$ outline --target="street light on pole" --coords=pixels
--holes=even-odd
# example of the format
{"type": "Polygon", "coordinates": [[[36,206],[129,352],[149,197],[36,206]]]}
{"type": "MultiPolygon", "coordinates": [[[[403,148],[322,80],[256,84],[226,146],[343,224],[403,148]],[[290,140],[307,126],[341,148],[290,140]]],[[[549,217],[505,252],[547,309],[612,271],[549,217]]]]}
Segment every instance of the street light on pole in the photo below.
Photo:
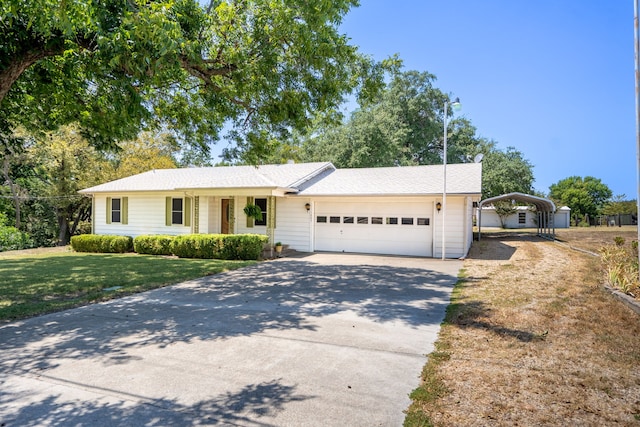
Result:
{"type": "Polygon", "coordinates": [[[447,189],[446,191],[447,176],[446,172],[447,166],[447,140],[448,122],[447,118],[448,112],[448,107],[451,106],[453,111],[458,111],[461,107],[460,101],[457,96],[452,102],[447,98],[444,102],[444,126],[443,149],[443,182],[442,205],[442,260],[446,260],[446,226],[445,222],[446,214],[446,199],[447,189]]]}

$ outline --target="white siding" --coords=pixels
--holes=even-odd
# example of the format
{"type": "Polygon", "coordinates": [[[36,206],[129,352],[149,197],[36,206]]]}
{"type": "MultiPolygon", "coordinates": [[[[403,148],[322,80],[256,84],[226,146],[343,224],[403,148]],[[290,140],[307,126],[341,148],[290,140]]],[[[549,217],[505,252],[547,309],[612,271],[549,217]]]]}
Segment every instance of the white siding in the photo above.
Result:
{"type": "Polygon", "coordinates": [[[473,201],[471,197],[467,197],[465,200],[465,243],[466,245],[464,249],[466,256],[472,244],[473,240],[473,201]]]}
{"type": "Polygon", "coordinates": [[[165,234],[172,235],[187,234],[191,232],[191,227],[187,227],[179,225],[166,226],[165,214],[166,210],[166,196],[180,197],[184,197],[184,193],[166,194],[150,194],[152,193],[140,194],[136,193],[127,195],[128,199],[128,224],[114,223],[106,224],[106,215],[107,211],[106,202],[107,197],[122,197],[122,195],[116,194],[111,195],[105,194],[95,195],[95,209],[94,216],[95,220],[94,229],[96,234],[106,234],[125,235],[134,237],[139,235],[152,234],[165,234]]]}
{"type": "MultiPolygon", "coordinates": [[[[505,224],[505,228],[509,229],[528,228],[537,228],[537,214],[529,210],[525,207],[519,207],[518,212],[507,217],[505,224]],[[526,215],[526,219],[524,224],[519,223],[519,213],[523,211],[526,215]]],[[[489,228],[501,228],[502,226],[499,216],[496,213],[494,207],[487,207],[482,209],[481,226],[489,228]]],[[[555,228],[569,228],[570,222],[570,210],[559,209],[555,214],[554,220],[555,222],[555,228]]]]}
{"type": "Polygon", "coordinates": [[[276,202],[276,207],[277,213],[276,218],[275,241],[279,241],[293,249],[300,251],[307,252],[311,251],[310,238],[311,240],[310,231],[311,211],[308,212],[305,207],[305,203],[310,203],[310,200],[305,198],[278,198],[276,202]]]}
{"type": "Polygon", "coordinates": [[[221,207],[220,198],[211,196],[212,197],[208,197],[208,205],[207,228],[202,230],[207,230],[204,232],[211,234],[216,234],[220,233],[221,229],[221,222],[220,224],[221,217],[221,207]]]}
{"type": "MultiPolygon", "coordinates": [[[[467,222],[471,217],[467,217],[465,198],[457,196],[447,196],[446,203],[446,213],[445,220],[446,224],[445,233],[445,252],[446,258],[458,258],[464,256],[467,251],[465,236],[465,229],[467,222]]],[[[442,257],[442,226],[443,210],[435,214],[434,243],[434,257],[438,258],[442,257]]]]}

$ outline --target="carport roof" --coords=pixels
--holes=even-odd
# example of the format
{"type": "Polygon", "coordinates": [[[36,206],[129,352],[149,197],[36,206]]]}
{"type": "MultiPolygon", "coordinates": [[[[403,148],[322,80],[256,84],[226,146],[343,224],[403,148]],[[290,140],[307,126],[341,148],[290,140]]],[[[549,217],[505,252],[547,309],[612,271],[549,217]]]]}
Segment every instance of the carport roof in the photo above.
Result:
{"type": "Polygon", "coordinates": [[[517,192],[512,192],[514,193],[510,193],[482,200],[479,204],[480,209],[481,207],[487,204],[491,204],[498,201],[507,200],[514,200],[534,205],[539,211],[554,212],[556,211],[556,207],[552,200],[540,197],[517,192]]]}

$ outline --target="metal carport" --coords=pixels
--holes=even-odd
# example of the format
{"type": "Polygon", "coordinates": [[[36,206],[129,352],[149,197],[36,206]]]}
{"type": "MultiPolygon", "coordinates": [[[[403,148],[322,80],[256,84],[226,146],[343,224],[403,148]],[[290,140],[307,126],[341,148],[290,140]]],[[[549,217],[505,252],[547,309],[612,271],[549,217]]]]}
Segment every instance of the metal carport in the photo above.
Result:
{"type": "Polygon", "coordinates": [[[528,203],[535,206],[537,211],[537,223],[538,227],[537,234],[542,237],[553,240],[555,239],[555,225],[554,220],[556,208],[555,204],[549,199],[517,192],[514,192],[482,200],[478,205],[478,210],[479,214],[478,221],[478,239],[481,239],[482,206],[492,204],[495,202],[504,200],[528,203]]]}

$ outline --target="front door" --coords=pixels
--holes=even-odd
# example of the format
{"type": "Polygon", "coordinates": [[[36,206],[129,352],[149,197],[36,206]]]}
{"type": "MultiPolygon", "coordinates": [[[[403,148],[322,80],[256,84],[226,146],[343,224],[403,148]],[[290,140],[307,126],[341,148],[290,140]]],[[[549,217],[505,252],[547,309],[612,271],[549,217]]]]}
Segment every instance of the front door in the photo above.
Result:
{"type": "Polygon", "coordinates": [[[230,204],[229,206],[230,199],[221,199],[221,234],[229,234],[230,204]]]}

